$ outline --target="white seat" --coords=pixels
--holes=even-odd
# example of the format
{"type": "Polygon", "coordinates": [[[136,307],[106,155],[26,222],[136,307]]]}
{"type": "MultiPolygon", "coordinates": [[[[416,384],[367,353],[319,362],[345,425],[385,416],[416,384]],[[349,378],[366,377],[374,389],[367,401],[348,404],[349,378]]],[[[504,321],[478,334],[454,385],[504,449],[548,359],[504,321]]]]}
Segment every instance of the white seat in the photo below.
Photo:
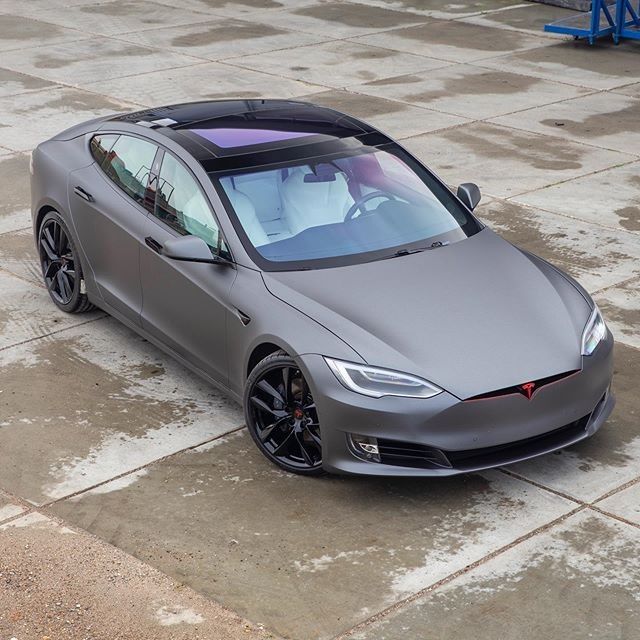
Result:
{"type": "Polygon", "coordinates": [[[230,189],[226,190],[227,195],[236,214],[240,221],[245,232],[254,246],[258,247],[269,243],[270,241],[257,215],[254,207],[250,199],[242,193],[234,189],[230,189]]]}
{"type": "Polygon", "coordinates": [[[299,167],[288,176],[282,185],[281,192],[283,207],[283,217],[292,234],[296,234],[310,227],[333,223],[342,222],[347,211],[353,205],[354,201],[349,192],[346,180],[343,173],[335,173],[335,181],[323,182],[304,182],[304,175],[313,173],[309,167],[299,167]]]}

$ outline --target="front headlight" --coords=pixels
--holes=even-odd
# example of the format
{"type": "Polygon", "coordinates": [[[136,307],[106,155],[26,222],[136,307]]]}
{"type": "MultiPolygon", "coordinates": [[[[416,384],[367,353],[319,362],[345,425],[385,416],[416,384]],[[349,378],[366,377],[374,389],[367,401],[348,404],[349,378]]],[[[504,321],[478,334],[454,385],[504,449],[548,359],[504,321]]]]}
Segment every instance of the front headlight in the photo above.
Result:
{"type": "Polygon", "coordinates": [[[347,388],[357,393],[377,398],[385,396],[395,396],[419,398],[430,398],[442,392],[440,388],[418,377],[386,369],[325,358],[326,362],[340,382],[347,388]]]}
{"type": "Polygon", "coordinates": [[[591,355],[598,345],[604,338],[606,334],[606,326],[597,305],[595,305],[583,332],[581,350],[582,356],[587,356],[591,355]]]}

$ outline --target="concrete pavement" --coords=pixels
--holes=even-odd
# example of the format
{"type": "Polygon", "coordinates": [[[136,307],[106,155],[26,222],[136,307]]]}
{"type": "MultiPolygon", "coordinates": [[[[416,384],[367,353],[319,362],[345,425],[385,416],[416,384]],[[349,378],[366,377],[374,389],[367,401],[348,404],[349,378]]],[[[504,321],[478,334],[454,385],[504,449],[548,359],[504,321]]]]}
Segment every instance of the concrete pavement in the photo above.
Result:
{"type": "Polygon", "coordinates": [[[366,0],[350,2],[311,0],[106,0],[0,0],[0,640],[151,638],[376,638],[585,638],[637,640],[640,636],[640,396],[640,145],[640,43],[586,45],[541,33],[542,23],[567,14],[563,9],[513,0],[366,0]],[[478,215],[506,238],[567,270],[595,295],[616,338],[615,372],[616,412],[593,439],[562,452],[500,470],[445,480],[300,479],[280,472],[258,454],[243,428],[242,409],[102,312],[70,317],[55,310],[42,286],[29,226],[28,153],[36,143],[65,127],[97,115],[164,103],[228,97],[298,97],[352,112],[396,136],[451,184],[475,180],[484,192],[478,215]]]}

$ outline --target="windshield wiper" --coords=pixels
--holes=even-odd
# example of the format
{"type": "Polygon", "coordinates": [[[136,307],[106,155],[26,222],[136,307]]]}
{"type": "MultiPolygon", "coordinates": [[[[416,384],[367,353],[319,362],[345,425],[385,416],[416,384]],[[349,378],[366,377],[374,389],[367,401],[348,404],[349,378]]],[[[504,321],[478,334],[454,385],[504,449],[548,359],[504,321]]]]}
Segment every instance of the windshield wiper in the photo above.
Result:
{"type": "Polygon", "coordinates": [[[428,246],[411,249],[401,249],[397,251],[392,254],[380,258],[381,260],[395,258],[413,254],[421,252],[427,250],[435,249],[449,244],[449,242],[437,241],[428,246]]]}

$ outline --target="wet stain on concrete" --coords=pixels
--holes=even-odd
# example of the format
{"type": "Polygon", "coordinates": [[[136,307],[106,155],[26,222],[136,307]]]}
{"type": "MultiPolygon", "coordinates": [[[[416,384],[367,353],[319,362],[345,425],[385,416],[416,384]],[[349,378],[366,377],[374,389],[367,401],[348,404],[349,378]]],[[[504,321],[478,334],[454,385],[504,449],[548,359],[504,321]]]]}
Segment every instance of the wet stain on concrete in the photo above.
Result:
{"type": "Polygon", "coordinates": [[[1,234],[0,237],[0,268],[21,278],[27,280],[40,287],[44,287],[42,280],[42,275],[36,250],[33,234],[30,228],[25,230],[1,234]]]}
{"type": "Polygon", "coordinates": [[[286,31],[264,23],[254,23],[238,20],[228,20],[219,24],[201,28],[190,33],[174,37],[171,41],[171,45],[177,47],[197,47],[209,45],[224,41],[245,40],[252,40],[286,33],[286,31]]]}
{"type": "Polygon", "coordinates": [[[619,217],[621,226],[630,231],[640,231],[640,208],[635,206],[628,206],[616,210],[615,212],[619,217]]]}
{"type": "Polygon", "coordinates": [[[120,1],[118,2],[109,2],[94,4],[87,6],[81,6],[79,11],[92,14],[101,14],[106,16],[119,17],[125,18],[131,16],[138,16],[141,22],[145,24],[155,25],[164,23],[161,17],[162,11],[153,11],[143,4],[135,2],[126,2],[120,1]]]}
{"type": "MultiPolygon", "coordinates": [[[[408,40],[414,40],[427,46],[436,45],[441,45],[467,51],[503,52],[521,49],[523,45],[523,34],[502,29],[483,27],[468,23],[451,21],[441,21],[437,20],[424,24],[394,31],[392,35],[408,40]]],[[[530,40],[529,36],[524,36],[530,40]]]]}
{"type": "Polygon", "coordinates": [[[336,90],[311,95],[302,98],[315,103],[354,115],[356,117],[361,117],[366,120],[369,118],[401,112],[405,110],[405,106],[398,102],[363,95],[349,92],[336,90]]]}
{"type": "MultiPolygon", "coordinates": [[[[358,60],[368,60],[385,59],[393,57],[397,55],[395,52],[389,50],[383,49],[370,48],[366,50],[353,51],[349,54],[351,58],[358,60]]],[[[375,73],[370,75],[375,76],[375,73]]]]}
{"type": "Polygon", "coordinates": [[[522,133],[515,130],[480,125],[471,129],[467,127],[461,130],[443,131],[443,137],[462,145],[475,155],[481,157],[488,152],[492,155],[502,158],[506,164],[511,159],[542,170],[549,171],[578,170],[582,168],[581,158],[583,154],[578,146],[559,145],[556,138],[522,133]]]}
{"type": "Polygon", "coordinates": [[[407,12],[369,6],[364,10],[362,6],[355,4],[354,5],[335,2],[326,2],[295,10],[293,13],[298,15],[316,18],[320,20],[339,23],[347,26],[376,29],[390,28],[404,24],[414,23],[420,20],[419,16],[407,12]]]}
{"type": "Polygon", "coordinates": [[[401,99],[414,103],[429,103],[445,98],[450,98],[454,96],[493,95],[505,95],[526,92],[541,81],[534,78],[501,72],[493,72],[489,71],[478,74],[468,74],[449,77],[444,82],[442,89],[432,90],[416,93],[407,92],[401,99]]]}
{"type": "MultiPolygon", "coordinates": [[[[53,24],[40,22],[22,17],[9,14],[3,14],[0,23],[0,41],[4,40],[11,41],[29,41],[36,40],[40,42],[53,39],[61,36],[65,32],[61,28],[53,24]]],[[[29,43],[24,46],[30,46],[29,43]]]]}
{"type": "MultiPolygon", "coordinates": [[[[139,57],[152,55],[154,52],[150,49],[133,45],[125,45],[111,51],[105,51],[104,48],[98,47],[91,51],[85,51],[83,54],[83,61],[94,60],[100,60],[109,55],[113,57],[139,57]]],[[[43,54],[38,54],[34,59],[33,65],[37,68],[46,69],[59,69],[78,64],[78,59],[76,54],[70,52],[69,55],[62,56],[51,53],[43,54]]]]}
{"type": "Polygon", "coordinates": [[[582,120],[574,120],[566,118],[553,118],[541,120],[540,124],[552,128],[562,127],[563,132],[565,131],[579,138],[596,138],[613,135],[635,130],[638,122],[640,122],[640,99],[623,108],[609,112],[594,113],[587,116],[582,120]]]}

